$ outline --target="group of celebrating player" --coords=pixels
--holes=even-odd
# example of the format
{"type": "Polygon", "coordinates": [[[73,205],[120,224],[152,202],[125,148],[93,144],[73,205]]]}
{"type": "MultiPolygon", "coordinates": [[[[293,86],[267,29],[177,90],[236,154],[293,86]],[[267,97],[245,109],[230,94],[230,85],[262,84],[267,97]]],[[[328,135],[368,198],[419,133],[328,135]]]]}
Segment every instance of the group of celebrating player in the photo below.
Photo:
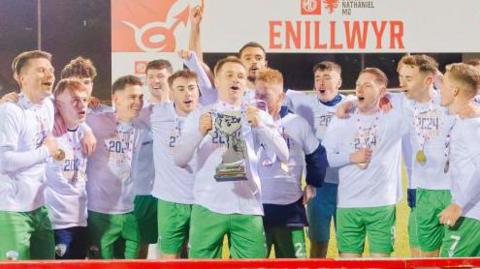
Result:
{"type": "MultiPolygon", "coordinates": [[[[397,204],[401,198],[401,160],[403,155],[409,178],[408,202],[411,209],[408,227],[412,256],[433,257],[480,256],[480,149],[475,138],[480,136],[480,108],[475,101],[480,85],[480,72],[473,64],[451,63],[442,76],[435,60],[425,55],[408,55],[401,58],[397,68],[402,93],[388,92],[388,78],[379,68],[365,68],[358,74],[354,97],[346,97],[338,93],[342,83],[341,66],[331,61],[320,62],[313,67],[315,95],[285,89],[281,72],[267,66],[266,53],[261,45],[253,42],[241,47],[238,57],[230,56],[217,62],[211,75],[201,60],[201,54],[186,50],[180,53],[188,69],[174,72],[168,60],[149,61],[145,72],[149,98],[144,100],[142,80],[132,75],[120,77],[112,84],[112,107],[90,103],[96,71],[90,60],[78,56],[63,68],[60,81],[53,87],[55,79],[50,53],[36,50],[20,53],[12,62],[13,74],[21,93],[5,95],[0,106],[0,193],[4,200],[0,205],[0,259],[23,259],[146,258],[149,244],[157,243],[161,258],[220,258],[226,237],[231,258],[267,258],[274,247],[276,258],[307,258],[304,229],[307,225],[312,257],[326,257],[331,223],[334,218],[339,254],[345,258],[361,257],[367,238],[371,257],[387,257],[393,252],[397,204]]],[[[191,48],[199,47],[201,7],[194,11],[191,48]]]]}

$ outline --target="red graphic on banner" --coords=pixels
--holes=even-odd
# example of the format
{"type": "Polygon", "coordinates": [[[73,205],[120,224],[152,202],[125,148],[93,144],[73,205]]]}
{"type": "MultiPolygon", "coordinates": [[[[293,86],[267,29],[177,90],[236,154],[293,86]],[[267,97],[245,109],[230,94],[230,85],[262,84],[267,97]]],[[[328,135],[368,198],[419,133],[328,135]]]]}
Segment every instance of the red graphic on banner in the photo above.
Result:
{"type": "Polygon", "coordinates": [[[301,0],[301,15],[321,15],[321,0],[301,0]]]}
{"type": "Polygon", "coordinates": [[[174,52],[176,47],[176,41],[175,32],[179,25],[186,26],[189,18],[190,6],[186,4],[185,8],[179,9],[175,5],[179,1],[175,0],[138,0],[134,1],[128,0],[116,0],[112,2],[112,51],[117,52],[174,52]],[[174,8],[181,11],[170,14],[170,11],[174,8]]]}
{"type": "Polygon", "coordinates": [[[339,4],[339,0],[323,0],[323,2],[325,5],[326,9],[328,9],[329,13],[332,14],[335,10],[336,9],[337,9],[339,4]]]}

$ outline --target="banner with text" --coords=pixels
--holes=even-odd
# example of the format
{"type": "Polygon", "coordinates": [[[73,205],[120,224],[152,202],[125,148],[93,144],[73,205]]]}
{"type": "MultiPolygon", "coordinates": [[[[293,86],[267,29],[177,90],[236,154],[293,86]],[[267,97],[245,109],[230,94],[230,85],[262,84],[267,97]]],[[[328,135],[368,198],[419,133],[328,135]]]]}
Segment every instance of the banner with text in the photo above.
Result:
{"type": "MultiPolygon", "coordinates": [[[[435,0],[246,0],[204,0],[205,5],[202,26],[202,46],[205,52],[229,53],[238,51],[241,46],[250,41],[260,42],[271,53],[379,53],[430,52],[430,53],[451,52],[478,52],[480,48],[480,39],[476,30],[480,28],[480,0],[439,1],[435,0]]],[[[189,24],[191,10],[200,0],[112,0],[112,78],[129,73],[142,74],[145,62],[151,59],[162,58],[170,59],[178,67],[182,64],[174,52],[188,47],[189,24]]]]}

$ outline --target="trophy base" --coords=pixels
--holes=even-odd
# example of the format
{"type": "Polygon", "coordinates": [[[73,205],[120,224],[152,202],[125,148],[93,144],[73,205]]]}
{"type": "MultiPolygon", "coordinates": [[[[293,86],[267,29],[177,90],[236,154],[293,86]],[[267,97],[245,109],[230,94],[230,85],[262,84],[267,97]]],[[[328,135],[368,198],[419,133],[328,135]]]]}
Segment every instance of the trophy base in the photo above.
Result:
{"type": "Polygon", "coordinates": [[[215,175],[214,177],[217,182],[225,182],[240,181],[244,181],[248,180],[246,176],[246,175],[231,176],[227,176],[215,175]]]}

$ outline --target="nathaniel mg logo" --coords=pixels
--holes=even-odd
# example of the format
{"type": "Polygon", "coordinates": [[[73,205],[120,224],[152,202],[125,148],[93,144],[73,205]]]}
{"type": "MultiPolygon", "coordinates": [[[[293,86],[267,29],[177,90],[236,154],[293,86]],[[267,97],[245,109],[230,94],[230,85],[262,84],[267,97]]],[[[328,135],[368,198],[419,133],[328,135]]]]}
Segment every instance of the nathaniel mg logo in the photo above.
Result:
{"type": "Polygon", "coordinates": [[[334,13],[337,8],[338,8],[340,0],[301,0],[301,15],[321,15],[322,11],[322,5],[325,10],[330,14],[334,13]]]}

